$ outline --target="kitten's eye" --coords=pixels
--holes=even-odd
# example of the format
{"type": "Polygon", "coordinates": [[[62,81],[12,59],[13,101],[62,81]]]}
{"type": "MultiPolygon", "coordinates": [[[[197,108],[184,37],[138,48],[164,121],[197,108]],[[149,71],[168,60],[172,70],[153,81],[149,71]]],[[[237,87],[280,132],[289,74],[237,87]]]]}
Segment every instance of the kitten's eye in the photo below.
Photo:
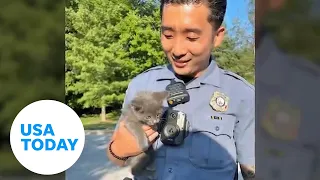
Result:
{"type": "Polygon", "coordinates": [[[147,120],[151,119],[151,116],[147,116],[146,118],[147,120]]]}

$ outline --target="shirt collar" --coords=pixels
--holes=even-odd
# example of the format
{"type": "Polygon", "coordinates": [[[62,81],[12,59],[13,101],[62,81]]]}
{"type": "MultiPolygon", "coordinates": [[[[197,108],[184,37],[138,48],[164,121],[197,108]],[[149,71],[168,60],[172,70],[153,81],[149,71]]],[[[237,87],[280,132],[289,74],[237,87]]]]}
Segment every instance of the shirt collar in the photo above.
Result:
{"type": "Polygon", "coordinates": [[[211,61],[208,67],[205,71],[199,78],[200,83],[207,84],[215,86],[220,87],[221,74],[221,70],[218,66],[216,60],[212,57],[211,56],[211,61]]]}
{"type": "MultiPolygon", "coordinates": [[[[221,70],[218,66],[213,56],[211,56],[210,64],[202,75],[196,79],[190,82],[188,86],[196,87],[201,85],[202,84],[207,84],[215,86],[220,87],[221,70]]],[[[176,81],[180,81],[175,75],[174,71],[171,65],[172,64],[170,64],[166,66],[165,70],[157,80],[158,81],[166,80],[170,80],[174,79],[176,81]]]]}

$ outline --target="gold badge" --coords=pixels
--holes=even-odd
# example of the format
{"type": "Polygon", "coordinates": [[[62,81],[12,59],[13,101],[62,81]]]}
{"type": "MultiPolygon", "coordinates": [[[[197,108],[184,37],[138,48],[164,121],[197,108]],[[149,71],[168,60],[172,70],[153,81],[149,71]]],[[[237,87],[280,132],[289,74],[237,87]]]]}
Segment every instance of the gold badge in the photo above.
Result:
{"type": "Polygon", "coordinates": [[[261,125],[262,127],[268,134],[277,139],[284,140],[293,140],[298,136],[298,132],[300,125],[300,113],[299,109],[293,107],[293,106],[286,103],[278,99],[271,99],[268,104],[267,110],[264,115],[262,119],[261,125]]]}
{"type": "Polygon", "coordinates": [[[223,112],[227,111],[228,107],[229,97],[228,97],[224,94],[220,92],[216,91],[213,95],[210,101],[210,105],[214,110],[219,112],[223,112]]]}

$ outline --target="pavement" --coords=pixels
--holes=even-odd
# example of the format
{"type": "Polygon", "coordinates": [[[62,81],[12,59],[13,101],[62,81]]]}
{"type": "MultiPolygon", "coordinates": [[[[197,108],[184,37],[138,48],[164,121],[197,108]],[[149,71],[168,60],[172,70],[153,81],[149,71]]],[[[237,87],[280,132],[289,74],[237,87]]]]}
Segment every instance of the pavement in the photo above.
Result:
{"type": "MultiPolygon", "coordinates": [[[[66,180],[123,180],[124,177],[129,177],[131,176],[127,168],[119,168],[113,165],[107,158],[106,153],[107,144],[112,135],[112,131],[102,131],[96,130],[98,131],[86,131],[86,140],[84,148],[82,153],[80,157],[76,163],[70,168],[66,172],[66,180]]],[[[243,180],[240,174],[239,180],[243,180]]]]}
{"type": "MultiPolygon", "coordinates": [[[[82,153],[80,157],[76,163],[70,168],[66,172],[66,180],[108,180],[103,177],[109,174],[116,172],[121,171],[123,176],[124,176],[128,175],[128,172],[124,172],[123,169],[118,168],[111,163],[106,156],[106,152],[107,144],[112,135],[112,131],[85,131],[86,139],[84,148],[82,153]]],[[[118,180],[115,176],[112,180],[118,180]]],[[[107,178],[110,179],[112,178],[107,178]]]]}

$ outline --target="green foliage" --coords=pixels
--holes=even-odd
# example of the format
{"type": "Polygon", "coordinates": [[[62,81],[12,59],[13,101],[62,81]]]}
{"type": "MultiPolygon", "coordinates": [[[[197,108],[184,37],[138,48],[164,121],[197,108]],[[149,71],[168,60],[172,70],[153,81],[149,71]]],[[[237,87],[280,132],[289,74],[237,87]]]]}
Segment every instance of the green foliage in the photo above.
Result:
{"type": "Polygon", "coordinates": [[[0,134],[9,135],[10,128],[13,120],[22,108],[35,101],[43,99],[53,99],[63,101],[64,84],[63,69],[64,65],[63,56],[64,46],[63,48],[64,36],[61,32],[61,28],[65,25],[62,21],[64,11],[63,6],[64,1],[54,1],[50,2],[38,0],[31,3],[19,0],[8,3],[1,1],[0,6],[3,7],[0,12],[1,25],[0,32],[0,53],[1,51],[0,63],[0,134]]]}
{"type": "MultiPolygon", "coordinates": [[[[98,108],[108,106],[117,106],[121,104],[128,84],[133,77],[149,68],[166,63],[166,59],[161,47],[160,40],[160,15],[158,2],[153,1],[125,0],[118,1],[112,0],[107,1],[103,0],[84,0],[78,1],[74,0],[68,2],[66,9],[66,27],[65,32],[66,42],[66,92],[68,103],[73,107],[94,107],[98,108]]],[[[221,47],[213,51],[217,59],[219,64],[222,68],[231,70],[247,79],[252,83],[254,82],[254,64],[252,40],[250,38],[240,26],[234,29],[230,29],[237,35],[231,36],[227,35],[225,40],[221,47]]]]}
{"type": "Polygon", "coordinates": [[[253,49],[251,48],[236,48],[235,46],[235,42],[234,42],[229,38],[227,36],[222,46],[214,50],[213,54],[214,54],[217,60],[218,65],[222,68],[233,72],[241,76],[246,79],[246,80],[252,84],[254,84],[254,58],[253,49]]]}
{"type": "Polygon", "coordinates": [[[255,68],[254,53],[254,48],[253,33],[249,33],[244,30],[244,27],[242,27],[239,20],[235,20],[233,28],[228,28],[227,32],[226,32],[224,40],[221,46],[215,49],[214,49],[213,53],[217,60],[218,65],[222,68],[233,72],[241,76],[246,79],[249,83],[254,84],[255,76],[255,71],[254,73],[255,68]]]}
{"type": "Polygon", "coordinates": [[[254,0],[247,0],[249,1],[248,4],[248,18],[250,22],[252,25],[252,27],[255,27],[255,4],[254,0]]]}
{"type": "Polygon", "coordinates": [[[126,1],[82,0],[76,7],[72,6],[66,8],[66,19],[67,23],[66,32],[66,89],[66,93],[81,94],[82,96],[76,101],[86,107],[93,107],[110,106],[123,103],[124,93],[130,79],[148,68],[164,63],[165,61],[159,40],[159,8],[155,9],[150,3],[146,6],[154,9],[137,8],[135,4],[131,4],[126,1]]]}
{"type": "MultiPolygon", "coordinates": [[[[30,177],[36,175],[24,168],[17,160],[13,154],[9,142],[10,129],[15,116],[26,106],[35,101],[46,99],[52,99],[64,102],[64,34],[60,31],[64,26],[63,17],[64,19],[64,1],[58,0],[54,1],[32,0],[34,1],[20,0],[9,1],[11,2],[1,1],[0,4],[1,9],[0,14],[1,23],[0,34],[0,106],[0,179],[7,179],[6,175],[14,175],[13,179],[42,179],[43,177],[30,177]]],[[[56,179],[59,175],[51,176],[56,179]]]]}

